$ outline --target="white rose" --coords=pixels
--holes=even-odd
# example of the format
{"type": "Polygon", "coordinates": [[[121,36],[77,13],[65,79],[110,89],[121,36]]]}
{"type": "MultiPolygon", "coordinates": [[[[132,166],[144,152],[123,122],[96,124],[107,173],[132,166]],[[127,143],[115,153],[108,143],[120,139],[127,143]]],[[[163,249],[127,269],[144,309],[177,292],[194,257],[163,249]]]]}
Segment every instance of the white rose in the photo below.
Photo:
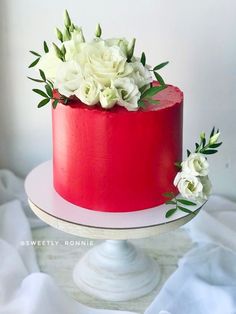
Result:
{"type": "Polygon", "coordinates": [[[118,99],[118,94],[116,89],[114,88],[107,87],[102,91],[100,91],[99,97],[100,103],[102,107],[108,109],[108,108],[112,108],[114,106],[118,99]]]}
{"type": "Polygon", "coordinates": [[[78,55],[78,61],[83,69],[84,74],[84,78],[91,77],[95,80],[100,84],[106,87],[110,87],[111,81],[117,78],[127,76],[133,71],[132,66],[126,61],[126,57],[122,51],[118,46],[108,46],[103,40],[100,40],[89,43],[84,43],[83,47],[78,55]]]}
{"type": "Polygon", "coordinates": [[[43,55],[40,59],[36,67],[37,68],[41,70],[45,73],[47,79],[54,81],[56,76],[57,71],[60,65],[63,63],[61,59],[58,58],[53,47],[50,47],[49,52],[43,55]]]}
{"type": "Polygon", "coordinates": [[[89,79],[83,80],[78,90],[76,91],[75,95],[84,103],[88,105],[94,105],[98,103],[99,99],[100,86],[97,83],[97,82],[90,78],[89,79]]]}
{"type": "Polygon", "coordinates": [[[199,178],[190,174],[187,174],[183,172],[178,172],[174,180],[174,184],[178,189],[182,196],[187,199],[197,200],[201,200],[202,199],[203,191],[203,186],[199,178]]]}
{"type": "Polygon", "coordinates": [[[59,93],[67,97],[71,97],[70,96],[75,94],[75,91],[79,88],[81,81],[82,77],[81,76],[81,71],[77,63],[73,61],[70,61],[66,62],[62,62],[59,68],[58,69],[55,82],[54,87],[58,89],[59,93]]]}
{"type": "Polygon", "coordinates": [[[119,78],[113,82],[113,85],[117,90],[119,96],[118,101],[117,103],[121,106],[126,107],[129,111],[133,111],[138,109],[138,101],[140,98],[141,94],[136,84],[135,84],[133,79],[129,78],[119,78]]]}
{"type": "Polygon", "coordinates": [[[134,80],[136,85],[140,88],[146,85],[151,83],[153,81],[152,76],[150,72],[147,68],[148,67],[144,67],[142,63],[138,61],[134,61],[136,62],[132,62],[131,64],[133,68],[133,72],[132,72],[131,76],[134,80]]]}
{"type": "Polygon", "coordinates": [[[183,173],[184,172],[190,174],[194,176],[206,176],[208,173],[209,168],[209,164],[205,156],[199,153],[193,153],[189,155],[189,156],[186,160],[181,163],[183,173]]]}

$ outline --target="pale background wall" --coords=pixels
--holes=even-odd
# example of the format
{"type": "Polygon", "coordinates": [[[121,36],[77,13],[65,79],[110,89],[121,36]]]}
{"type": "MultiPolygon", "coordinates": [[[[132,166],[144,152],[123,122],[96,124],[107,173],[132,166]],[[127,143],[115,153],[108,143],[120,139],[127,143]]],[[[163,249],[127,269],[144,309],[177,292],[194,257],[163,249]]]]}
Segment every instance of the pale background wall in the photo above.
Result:
{"type": "Polygon", "coordinates": [[[88,37],[93,33],[96,22],[101,22],[104,32],[104,36],[125,36],[129,38],[135,36],[137,40],[137,52],[145,51],[150,64],[168,60],[172,62],[162,72],[167,82],[178,85],[185,92],[184,140],[185,148],[191,148],[200,131],[204,130],[208,131],[214,124],[221,129],[224,146],[219,154],[211,158],[211,178],[214,183],[214,191],[230,197],[236,199],[236,144],[235,140],[236,126],[236,39],[235,35],[236,25],[236,0],[203,0],[199,1],[181,0],[176,1],[166,0],[121,0],[117,1],[107,0],[94,1],[90,0],[71,1],[61,0],[0,0],[0,7],[0,55],[0,167],[8,168],[23,176],[37,164],[51,157],[51,131],[50,108],[37,109],[36,105],[39,97],[30,90],[35,87],[34,83],[26,79],[27,75],[33,75],[35,71],[28,71],[27,66],[32,60],[29,49],[40,51],[43,40],[54,40],[53,26],[62,24],[62,13],[66,7],[75,21],[84,26],[85,33],[88,37]]]}

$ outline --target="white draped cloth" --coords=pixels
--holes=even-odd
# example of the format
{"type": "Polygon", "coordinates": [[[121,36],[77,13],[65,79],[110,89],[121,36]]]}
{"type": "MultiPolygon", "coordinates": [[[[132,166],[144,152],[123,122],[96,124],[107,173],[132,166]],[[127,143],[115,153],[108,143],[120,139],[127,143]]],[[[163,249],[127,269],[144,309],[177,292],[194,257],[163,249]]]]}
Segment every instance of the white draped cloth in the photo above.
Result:
{"type": "MultiPolygon", "coordinates": [[[[185,226],[194,243],[194,247],[179,262],[178,268],[167,281],[152,303],[145,312],[145,314],[236,314],[236,204],[219,196],[212,196],[196,218],[185,226]]],[[[90,308],[77,302],[62,292],[49,275],[40,272],[37,263],[34,248],[29,246],[22,246],[21,241],[31,240],[31,227],[38,227],[43,225],[32,213],[28,206],[24,192],[22,180],[16,177],[8,170],[0,170],[0,309],[0,314],[97,314],[111,314],[120,313],[127,314],[132,312],[125,312],[90,308]]]]}
{"type": "MultiPolygon", "coordinates": [[[[16,177],[10,172],[6,170],[0,170],[0,314],[116,314],[121,312],[118,311],[98,309],[94,309],[81,304],[63,293],[57,286],[52,278],[48,275],[40,272],[37,263],[34,248],[29,246],[22,246],[21,241],[31,240],[31,232],[29,222],[34,226],[38,226],[42,224],[33,215],[27,205],[26,198],[24,194],[23,181],[16,177]]],[[[127,311],[122,313],[129,314],[133,314],[127,311]]]]}
{"type": "Polygon", "coordinates": [[[218,196],[212,196],[198,216],[185,226],[194,243],[194,247],[178,262],[178,268],[167,281],[157,297],[144,314],[236,314],[236,203],[230,201],[218,196]]]}

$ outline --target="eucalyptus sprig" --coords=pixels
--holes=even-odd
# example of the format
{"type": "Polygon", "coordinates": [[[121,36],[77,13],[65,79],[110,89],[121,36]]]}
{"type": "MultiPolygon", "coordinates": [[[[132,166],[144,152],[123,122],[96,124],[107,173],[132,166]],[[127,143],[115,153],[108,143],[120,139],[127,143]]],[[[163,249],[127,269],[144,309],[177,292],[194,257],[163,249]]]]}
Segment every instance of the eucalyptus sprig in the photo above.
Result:
{"type": "MultiPolygon", "coordinates": [[[[162,77],[157,71],[158,71],[164,67],[170,62],[169,61],[163,62],[157,65],[152,69],[149,70],[152,71],[156,79],[159,83],[161,85],[165,85],[164,79],[162,77]]],[[[146,56],[144,52],[143,51],[140,59],[140,61],[143,65],[144,67],[146,64],[146,56]]]]}
{"type": "Polygon", "coordinates": [[[29,77],[28,78],[36,82],[40,83],[44,83],[44,85],[45,91],[40,89],[33,89],[33,93],[34,92],[43,97],[43,101],[42,99],[38,104],[38,108],[40,108],[44,106],[50,102],[51,101],[52,101],[52,105],[54,109],[55,109],[60,100],[64,102],[64,104],[66,104],[68,100],[66,97],[62,96],[61,95],[59,99],[53,96],[53,83],[49,80],[46,78],[45,73],[41,70],[39,70],[40,75],[40,79],[37,79],[29,77]]]}
{"type": "Polygon", "coordinates": [[[173,207],[166,212],[165,217],[168,218],[172,216],[177,210],[180,210],[186,213],[195,215],[195,212],[185,207],[186,206],[193,206],[197,205],[197,204],[191,201],[184,199],[180,198],[176,198],[174,194],[170,192],[171,193],[168,193],[162,194],[166,197],[170,199],[164,203],[167,205],[173,205],[173,207]]]}
{"type": "MultiPolygon", "coordinates": [[[[220,147],[222,144],[222,142],[218,142],[218,139],[220,135],[220,133],[219,129],[216,130],[214,126],[207,141],[206,136],[204,132],[203,131],[200,135],[200,141],[197,143],[195,143],[195,153],[199,153],[207,155],[214,154],[218,152],[218,151],[216,148],[220,147]]],[[[191,151],[189,150],[187,150],[187,155],[188,157],[191,153],[191,151]]]]}
{"type": "Polygon", "coordinates": [[[164,62],[155,66],[151,71],[153,71],[153,73],[156,79],[160,84],[161,85],[165,85],[164,79],[162,77],[157,71],[161,69],[169,63],[169,61],[165,61],[167,62],[164,62]]]}
{"type": "Polygon", "coordinates": [[[152,98],[154,96],[159,92],[163,90],[168,86],[166,85],[154,86],[150,86],[150,84],[148,88],[147,86],[143,87],[146,89],[143,91],[141,89],[141,94],[140,98],[138,102],[139,107],[145,107],[145,101],[146,101],[153,104],[158,104],[159,102],[159,100],[156,100],[152,98]]]}
{"type": "MultiPolygon", "coordinates": [[[[157,65],[152,69],[148,70],[153,72],[155,76],[157,81],[159,82],[160,86],[152,86],[152,84],[148,85],[146,85],[140,90],[141,94],[141,96],[138,102],[139,107],[145,107],[145,101],[149,102],[153,104],[157,104],[160,102],[159,101],[152,98],[154,96],[159,92],[166,88],[167,86],[164,81],[160,74],[157,71],[159,70],[168,64],[169,63],[168,61],[157,65]]],[[[145,68],[146,65],[146,56],[144,52],[142,52],[141,56],[140,61],[145,68]]]]}
{"type": "MultiPolygon", "coordinates": [[[[32,54],[37,57],[28,67],[28,68],[32,68],[32,67],[36,66],[39,61],[41,57],[41,56],[42,55],[37,52],[30,50],[29,52],[32,54]]],[[[49,52],[49,49],[47,44],[45,40],[43,43],[44,52],[47,53],[49,52]]]]}

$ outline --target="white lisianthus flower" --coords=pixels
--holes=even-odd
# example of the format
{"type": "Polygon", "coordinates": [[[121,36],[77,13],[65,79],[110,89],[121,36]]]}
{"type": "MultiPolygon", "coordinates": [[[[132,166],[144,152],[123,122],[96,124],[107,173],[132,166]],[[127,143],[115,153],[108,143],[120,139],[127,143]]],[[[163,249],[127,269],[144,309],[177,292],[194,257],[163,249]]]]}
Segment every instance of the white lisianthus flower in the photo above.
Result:
{"type": "Polygon", "coordinates": [[[58,89],[59,93],[64,96],[69,97],[75,94],[75,91],[77,91],[80,85],[82,77],[80,68],[76,62],[72,61],[67,61],[69,62],[62,62],[59,68],[58,69],[55,82],[54,87],[58,89]]]}
{"type": "Polygon", "coordinates": [[[133,68],[133,72],[131,75],[131,76],[134,80],[135,84],[140,88],[151,83],[153,81],[152,76],[150,72],[147,67],[144,67],[142,63],[139,61],[134,61],[136,62],[132,62],[131,64],[133,68]]]}
{"type": "Polygon", "coordinates": [[[63,63],[61,59],[58,58],[53,47],[50,47],[49,52],[43,55],[36,66],[36,68],[42,70],[45,74],[48,80],[50,80],[54,81],[56,77],[56,74],[60,65],[63,63]]]}
{"type": "Polygon", "coordinates": [[[181,163],[182,169],[183,172],[194,176],[206,176],[208,173],[209,168],[209,164],[205,156],[200,153],[193,153],[189,155],[189,156],[186,160],[181,163]]]}
{"type": "Polygon", "coordinates": [[[126,78],[128,77],[124,78],[120,78],[114,81],[112,85],[116,88],[119,96],[118,101],[117,103],[130,111],[134,111],[138,109],[138,101],[140,98],[141,94],[137,86],[132,78],[126,78]]]}
{"type": "Polygon", "coordinates": [[[84,43],[83,47],[78,55],[78,61],[83,69],[83,73],[85,78],[91,77],[98,83],[105,87],[110,87],[111,81],[117,78],[127,76],[132,73],[133,69],[131,65],[127,62],[126,57],[122,51],[118,46],[107,46],[104,40],[100,40],[89,43],[84,43]]]}
{"type": "Polygon", "coordinates": [[[187,199],[196,200],[200,200],[202,199],[203,191],[203,185],[200,180],[199,177],[194,176],[190,174],[187,174],[183,172],[178,172],[174,180],[174,184],[178,189],[182,196],[187,199]]]}
{"type": "Polygon", "coordinates": [[[114,106],[118,99],[118,93],[116,89],[114,88],[107,87],[102,91],[100,91],[99,98],[101,106],[106,109],[112,108],[114,106]]]}
{"type": "Polygon", "coordinates": [[[203,176],[198,178],[200,179],[202,186],[203,184],[202,199],[206,201],[209,196],[211,192],[212,188],[212,186],[211,181],[210,181],[208,176],[203,176]]]}
{"type": "Polygon", "coordinates": [[[108,46],[118,46],[122,51],[125,56],[127,56],[128,44],[130,43],[126,40],[128,39],[122,38],[108,38],[110,39],[106,39],[105,42],[108,46]]]}
{"type": "Polygon", "coordinates": [[[75,93],[76,96],[84,103],[88,105],[94,105],[98,103],[99,99],[100,87],[95,80],[94,80],[90,78],[87,79],[82,81],[79,88],[75,93]]]}
{"type": "Polygon", "coordinates": [[[70,40],[66,41],[63,43],[66,49],[65,60],[68,61],[72,60],[77,61],[77,59],[78,55],[83,48],[84,44],[84,38],[83,33],[81,28],[77,28],[71,33],[71,37],[72,36],[70,40]]]}

